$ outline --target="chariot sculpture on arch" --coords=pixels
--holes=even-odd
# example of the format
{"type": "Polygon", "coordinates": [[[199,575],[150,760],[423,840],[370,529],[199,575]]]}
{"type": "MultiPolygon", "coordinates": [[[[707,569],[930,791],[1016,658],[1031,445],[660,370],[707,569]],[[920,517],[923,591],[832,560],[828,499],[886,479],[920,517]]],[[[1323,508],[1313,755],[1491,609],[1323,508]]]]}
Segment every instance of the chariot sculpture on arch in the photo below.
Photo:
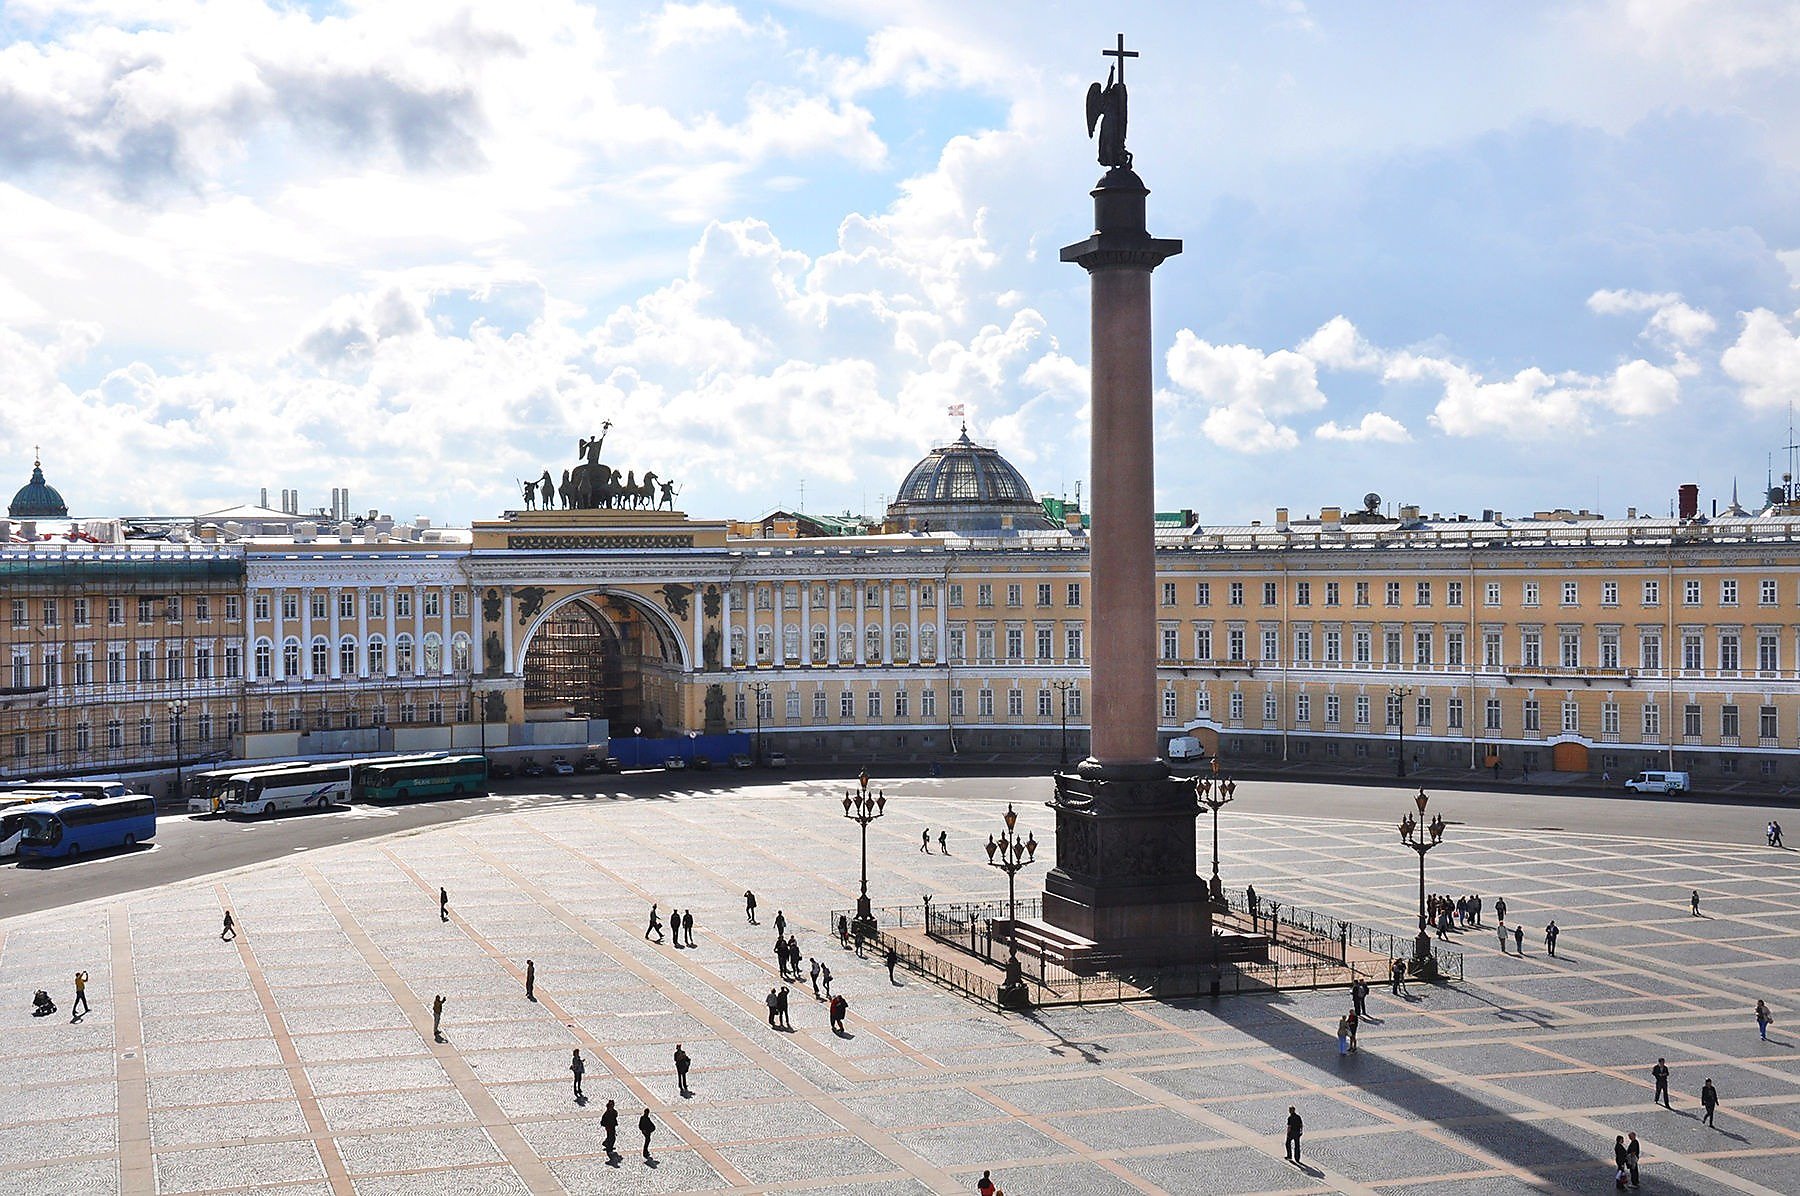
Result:
{"type": "Polygon", "coordinates": [[[560,484],[547,468],[539,481],[523,483],[526,508],[578,510],[615,509],[674,509],[674,500],[681,488],[672,480],[660,477],[654,470],[621,469],[610,466],[601,457],[611,421],[603,421],[598,436],[578,438],[579,465],[561,470],[560,484]]]}

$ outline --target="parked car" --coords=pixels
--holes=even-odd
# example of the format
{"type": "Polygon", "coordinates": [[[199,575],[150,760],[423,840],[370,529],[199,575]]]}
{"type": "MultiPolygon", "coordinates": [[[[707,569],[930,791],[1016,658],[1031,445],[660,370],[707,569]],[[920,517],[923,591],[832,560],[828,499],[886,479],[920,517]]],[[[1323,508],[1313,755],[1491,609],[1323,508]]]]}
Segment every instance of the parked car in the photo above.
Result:
{"type": "Polygon", "coordinates": [[[623,765],[619,758],[609,755],[601,759],[600,772],[618,774],[624,771],[623,765]]]}
{"type": "Polygon", "coordinates": [[[529,778],[541,778],[547,773],[544,765],[535,760],[527,760],[519,768],[520,775],[529,778]]]}
{"type": "Polygon", "coordinates": [[[490,779],[511,779],[517,774],[513,764],[490,761],[488,773],[490,779]]]}
{"type": "Polygon", "coordinates": [[[691,767],[697,770],[709,770],[713,767],[710,758],[704,755],[695,755],[692,760],[691,767]]]}
{"type": "Polygon", "coordinates": [[[773,751],[767,754],[767,767],[772,768],[786,768],[788,765],[788,760],[784,753],[777,751],[773,751]]]}
{"type": "Polygon", "coordinates": [[[744,753],[731,753],[728,758],[727,763],[730,768],[737,769],[748,769],[752,767],[752,762],[750,756],[744,753]]]}
{"type": "Polygon", "coordinates": [[[602,771],[601,759],[595,753],[588,753],[581,756],[574,765],[575,771],[583,774],[594,773],[602,771]]]}
{"type": "Polygon", "coordinates": [[[687,766],[685,759],[679,756],[669,756],[664,759],[663,763],[663,767],[668,770],[678,770],[685,769],[687,766]]]}
{"type": "Polygon", "coordinates": [[[574,775],[576,769],[567,759],[561,756],[555,756],[549,763],[549,773],[558,776],[567,776],[574,775]]]}

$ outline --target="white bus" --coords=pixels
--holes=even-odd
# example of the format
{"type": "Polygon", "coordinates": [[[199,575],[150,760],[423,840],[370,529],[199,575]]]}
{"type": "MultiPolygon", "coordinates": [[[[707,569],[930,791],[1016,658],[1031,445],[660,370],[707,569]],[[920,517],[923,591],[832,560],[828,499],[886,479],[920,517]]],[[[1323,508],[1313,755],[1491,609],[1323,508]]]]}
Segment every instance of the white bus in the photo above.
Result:
{"type": "Polygon", "coordinates": [[[291,760],[287,761],[248,764],[191,773],[184,782],[187,799],[187,812],[194,815],[209,815],[221,812],[222,795],[228,783],[239,776],[251,776],[308,767],[306,761],[291,760]]]}
{"type": "Polygon", "coordinates": [[[62,796],[76,796],[42,791],[30,791],[20,792],[0,792],[0,858],[11,858],[17,856],[18,846],[26,827],[26,820],[20,815],[34,803],[55,800],[62,796]]]}
{"type": "Polygon", "coordinates": [[[239,775],[226,782],[220,793],[220,813],[225,816],[268,816],[284,810],[323,809],[348,802],[352,769],[348,761],[239,775]]]}
{"type": "Polygon", "coordinates": [[[121,781],[90,780],[86,781],[73,780],[67,781],[50,780],[38,782],[22,782],[9,785],[8,789],[13,792],[24,793],[32,792],[59,795],[66,797],[117,797],[133,795],[133,790],[121,781]]]}

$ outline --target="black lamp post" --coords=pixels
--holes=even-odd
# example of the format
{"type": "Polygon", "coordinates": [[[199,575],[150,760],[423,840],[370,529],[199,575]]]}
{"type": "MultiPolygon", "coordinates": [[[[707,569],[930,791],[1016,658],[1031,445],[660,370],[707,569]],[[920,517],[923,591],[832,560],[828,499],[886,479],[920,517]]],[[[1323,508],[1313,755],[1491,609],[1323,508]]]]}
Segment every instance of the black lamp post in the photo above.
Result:
{"type": "Polygon", "coordinates": [[[1393,704],[1398,735],[1397,776],[1403,778],[1407,776],[1404,736],[1405,699],[1413,693],[1412,686],[1400,685],[1392,685],[1388,691],[1393,704]]]}
{"type": "Polygon", "coordinates": [[[877,932],[877,924],[873,914],[868,889],[867,854],[867,830],[870,823],[884,815],[886,801],[884,793],[879,791],[871,798],[865,785],[855,790],[846,792],[843,803],[845,817],[856,822],[861,830],[861,876],[857,910],[852,926],[853,932],[860,936],[873,937],[877,932]]]}
{"type": "Polygon", "coordinates": [[[185,699],[176,698],[168,703],[175,756],[175,774],[174,797],[179,802],[184,798],[183,757],[183,716],[190,703],[185,699]]]}
{"type": "Polygon", "coordinates": [[[1067,730],[1068,700],[1069,691],[1078,683],[1071,679],[1062,679],[1053,682],[1053,687],[1059,691],[1061,701],[1060,710],[1060,763],[1065,769],[1069,763],[1067,730]]]}
{"type": "Polygon", "coordinates": [[[1213,761],[1213,777],[1196,778],[1195,787],[1197,802],[1212,812],[1213,835],[1212,872],[1210,884],[1211,899],[1216,903],[1223,903],[1224,895],[1219,865],[1218,812],[1233,800],[1235,792],[1235,781],[1229,778],[1220,779],[1217,775],[1218,765],[1216,756],[1213,761]]]}
{"type": "Polygon", "coordinates": [[[753,743],[753,757],[758,766],[764,763],[761,734],[762,708],[763,697],[771,691],[768,682],[757,681],[749,683],[747,687],[754,697],[755,711],[755,735],[753,743]]]}
{"type": "Polygon", "coordinates": [[[1005,828],[997,841],[992,835],[985,846],[989,864],[1004,871],[1008,879],[1009,935],[1009,956],[1006,967],[1006,977],[999,994],[1002,1005],[1011,1008],[1022,1008],[1029,1005],[1029,991],[1024,982],[1017,956],[1016,875],[1035,862],[1036,841],[1033,835],[1020,840],[1016,833],[1017,814],[1009,802],[1004,818],[1005,828]]]}
{"type": "Polygon", "coordinates": [[[1398,828],[1402,842],[1414,850],[1419,859],[1419,932],[1414,945],[1413,965],[1415,972],[1425,973],[1436,969],[1428,927],[1425,882],[1425,858],[1429,851],[1441,842],[1445,824],[1440,813],[1428,823],[1425,818],[1429,798],[1421,788],[1414,800],[1417,811],[1417,819],[1411,814],[1404,816],[1398,828]]]}

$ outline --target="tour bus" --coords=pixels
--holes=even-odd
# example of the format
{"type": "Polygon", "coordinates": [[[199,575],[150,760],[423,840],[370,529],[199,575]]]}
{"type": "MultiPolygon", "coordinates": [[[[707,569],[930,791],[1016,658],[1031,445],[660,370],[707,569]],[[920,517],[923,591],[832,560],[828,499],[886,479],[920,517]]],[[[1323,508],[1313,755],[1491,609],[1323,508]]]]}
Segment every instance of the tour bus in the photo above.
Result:
{"type": "Polygon", "coordinates": [[[0,793],[0,858],[10,858],[15,856],[25,825],[22,815],[24,808],[36,803],[53,800],[57,795],[43,792],[28,791],[0,793]]]}
{"type": "Polygon", "coordinates": [[[408,764],[438,762],[447,758],[447,753],[441,752],[419,753],[357,758],[346,762],[352,767],[351,784],[351,801],[358,802],[369,800],[368,779],[376,769],[408,764]]]}
{"type": "Polygon", "coordinates": [[[322,809],[349,801],[351,765],[348,761],[235,775],[221,789],[219,812],[225,816],[270,816],[280,811],[311,808],[322,809]]]}
{"type": "Polygon", "coordinates": [[[399,800],[447,796],[481,795],[487,791],[487,761],[485,756],[474,754],[378,764],[359,771],[359,799],[370,801],[399,800]]]}
{"type": "Polygon", "coordinates": [[[155,799],[142,794],[119,797],[90,797],[34,803],[17,810],[25,825],[18,852],[21,859],[75,858],[85,853],[119,847],[131,847],[154,837],[156,829],[155,799]]]}
{"type": "Polygon", "coordinates": [[[37,782],[23,782],[7,786],[13,792],[33,792],[90,797],[119,797],[132,795],[133,791],[122,781],[112,780],[64,781],[53,780],[37,782]]]}
{"type": "Polygon", "coordinates": [[[228,783],[237,777],[289,770],[308,766],[306,761],[286,761],[251,764],[202,771],[191,774],[185,779],[185,789],[188,795],[187,809],[190,814],[202,815],[220,812],[221,796],[228,783]]]}

